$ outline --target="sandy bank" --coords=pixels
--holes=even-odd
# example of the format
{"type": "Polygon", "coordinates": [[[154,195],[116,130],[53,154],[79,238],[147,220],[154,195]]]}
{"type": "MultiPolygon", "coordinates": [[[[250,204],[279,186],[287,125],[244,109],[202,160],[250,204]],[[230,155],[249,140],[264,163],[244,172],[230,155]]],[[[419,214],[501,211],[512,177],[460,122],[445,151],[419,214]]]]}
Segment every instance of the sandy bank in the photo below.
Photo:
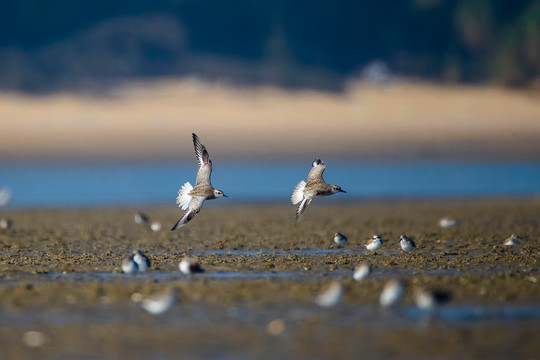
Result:
{"type": "Polygon", "coordinates": [[[380,87],[352,82],[345,93],[338,94],[303,91],[292,92],[275,88],[234,88],[221,84],[211,84],[192,80],[127,85],[98,96],[63,94],[35,97],[12,94],[0,94],[0,160],[35,159],[139,159],[143,158],[178,159],[192,157],[190,133],[197,132],[214,153],[221,157],[250,158],[260,157],[278,159],[291,156],[307,157],[318,156],[325,158],[333,156],[343,158],[381,156],[447,156],[522,157],[533,158],[540,155],[540,103],[538,94],[490,87],[445,86],[400,82],[380,87]]]}

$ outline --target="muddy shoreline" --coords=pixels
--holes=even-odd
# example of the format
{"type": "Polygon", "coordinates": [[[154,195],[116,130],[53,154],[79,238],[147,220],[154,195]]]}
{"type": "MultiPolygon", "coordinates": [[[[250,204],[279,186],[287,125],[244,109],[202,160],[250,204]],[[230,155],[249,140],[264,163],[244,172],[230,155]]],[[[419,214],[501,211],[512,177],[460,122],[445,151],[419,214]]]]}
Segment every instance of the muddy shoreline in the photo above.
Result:
{"type": "Polygon", "coordinates": [[[176,232],[167,231],[180,213],[172,207],[144,209],[151,219],[161,222],[164,230],[155,232],[132,221],[137,209],[67,209],[3,210],[0,215],[13,219],[14,227],[0,231],[0,340],[8,358],[24,357],[59,358],[66,356],[81,358],[254,358],[288,357],[301,358],[357,358],[360,354],[372,358],[460,358],[503,357],[533,358],[539,353],[540,293],[539,249],[540,201],[521,199],[324,203],[309,207],[301,223],[294,226],[294,207],[273,204],[220,206],[209,205],[187,226],[176,232]],[[168,314],[152,317],[131,300],[134,293],[150,295],[165,289],[173,289],[178,300],[168,314]],[[414,291],[421,288],[450,292],[451,300],[427,320],[414,306],[414,291]],[[406,295],[395,311],[382,311],[377,301],[384,284],[393,277],[404,281],[406,295]],[[148,273],[137,275],[121,274],[120,262],[133,249],[140,249],[148,255],[153,265],[148,273]],[[318,292],[334,279],[344,284],[344,300],[334,308],[324,310],[313,303],[318,292]],[[187,276],[179,274],[177,265],[186,254],[196,258],[207,271],[202,275],[187,276]],[[365,260],[373,266],[373,275],[360,283],[351,279],[354,267],[365,260]],[[34,348],[23,345],[22,336],[31,329],[44,334],[44,345],[34,348]],[[383,249],[373,255],[362,246],[374,233],[383,236],[383,249]],[[414,239],[418,248],[408,255],[401,252],[397,240],[402,233],[414,239]],[[274,319],[284,320],[284,330],[278,336],[270,334],[267,325],[274,319]],[[336,230],[348,236],[349,243],[341,249],[331,240],[336,230]],[[456,225],[444,229],[437,224],[444,215],[456,219],[456,225]],[[500,245],[513,232],[522,239],[518,246],[500,245]]]}

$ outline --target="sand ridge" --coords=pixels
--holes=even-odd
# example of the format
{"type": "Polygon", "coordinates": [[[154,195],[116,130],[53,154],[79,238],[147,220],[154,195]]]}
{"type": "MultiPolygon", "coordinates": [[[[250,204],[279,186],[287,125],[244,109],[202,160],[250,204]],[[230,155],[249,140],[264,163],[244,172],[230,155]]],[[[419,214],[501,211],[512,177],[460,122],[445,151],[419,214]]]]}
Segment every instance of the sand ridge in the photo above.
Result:
{"type": "Polygon", "coordinates": [[[213,152],[225,157],[247,159],[259,157],[281,159],[290,156],[353,157],[394,156],[443,156],[534,157],[540,155],[540,103],[538,95],[525,91],[482,86],[448,86],[409,82],[397,82],[386,85],[372,85],[352,81],[344,93],[326,93],[307,90],[291,91],[270,87],[240,88],[218,83],[207,83],[193,79],[167,80],[150,83],[129,83],[98,95],[62,93],[45,96],[31,96],[9,93],[0,93],[0,128],[0,160],[49,159],[128,159],[191,158],[190,133],[197,132],[213,152]]]}

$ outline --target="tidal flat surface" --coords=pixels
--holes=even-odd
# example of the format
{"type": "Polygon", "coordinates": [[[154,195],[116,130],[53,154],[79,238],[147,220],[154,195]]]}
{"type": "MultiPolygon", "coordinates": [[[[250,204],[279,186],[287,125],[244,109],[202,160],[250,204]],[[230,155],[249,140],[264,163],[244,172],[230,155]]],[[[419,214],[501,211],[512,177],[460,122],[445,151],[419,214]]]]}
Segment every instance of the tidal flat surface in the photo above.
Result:
{"type": "Polygon", "coordinates": [[[1,210],[0,216],[13,219],[13,228],[0,231],[0,343],[3,358],[166,359],[268,359],[272,358],[319,359],[341,358],[408,359],[536,358],[540,352],[540,292],[539,247],[540,201],[518,199],[435,201],[375,201],[338,203],[323,199],[312,203],[297,226],[294,222],[294,206],[263,204],[225,206],[211,201],[195,219],[177,232],[168,231],[181,213],[178,209],[167,207],[141,209],[164,227],[157,233],[132,221],[136,208],[1,210]],[[146,296],[172,289],[177,301],[167,313],[152,316],[132,300],[137,293],[146,296]],[[152,263],[150,272],[135,275],[121,274],[121,260],[135,248],[147,253],[152,263]],[[384,286],[393,277],[405,283],[405,297],[391,309],[382,309],[377,301],[384,286]],[[448,293],[449,301],[428,312],[415,306],[415,293],[420,288],[448,293]],[[324,309],[315,303],[316,296],[334,280],[343,284],[344,299],[334,307],[324,309]],[[207,271],[190,276],[178,273],[178,262],[187,254],[197,259],[207,271]],[[372,264],[372,275],[359,283],[351,278],[355,266],[363,261],[372,264]],[[416,242],[418,249],[405,255],[398,246],[399,235],[406,234],[416,242]],[[374,233],[383,236],[383,248],[372,254],[363,246],[374,233]],[[332,242],[335,231],[346,235],[350,242],[341,248],[332,242]],[[521,244],[503,247],[502,242],[514,232],[520,235],[521,244]],[[454,226],[443,228],[437,224],[444,215],[457,220],[454,226]]]}

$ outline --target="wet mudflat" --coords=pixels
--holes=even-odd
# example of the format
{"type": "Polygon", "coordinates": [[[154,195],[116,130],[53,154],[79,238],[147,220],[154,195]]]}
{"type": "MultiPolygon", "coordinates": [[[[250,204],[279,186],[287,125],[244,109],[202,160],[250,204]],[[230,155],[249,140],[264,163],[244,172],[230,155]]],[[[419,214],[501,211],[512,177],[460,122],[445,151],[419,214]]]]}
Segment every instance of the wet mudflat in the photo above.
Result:
{"type": "Polygon", "coordinates": [[[294,207],[271,204],[221,206],[211,203],[187,226],[176,232],[167,231],[176,221],[180,211],[172,207],[144,209],[151,219],[161,222],[163,230],[155,232],[132,221],[136,209],[3,210],[0,216],[9,216],[15,224],[11,229],[0,230],[0,344],[5,358],[31,358],[52,359],[67,357],[95,359],[109,358],[220,359],[277,358],[486,358],[536,358],[540,351],[540,295],[539,246],[540,200],[482,200],[478,201],[401,201],[338,203],[323,200],[307,209],[301,224],[294,225],[294,207]],[[175,293],[176,304],[165,314],[152,316],[133,301],[135,293],[145,296],[171,290],[175,293]],[[121,274],[121,260],[133,249],[139,249],[148,255],[153,265],[148,273],[133,275],[121,274]],[[415,293],[419,288],[442,291],[451,295],[448,302],[430,311],[422,311],[415,306],[415,293]],[[378,298],[388,279],[399,278],[405,285],[405,297],[391,309],[382,309],[378,298]],[[344,299],[331,309],[316,305],[315,297],[332,281],[343,283],[344,299]],[[188,254],[203,265],[206,273],[187,276],[178,272],[178,262],[188,254]],[[363,261],[371,263],[373,274],[359,283],[352,279],[353,268],[363,261]],[[416,241],[417,249],[405,255],[397,242],[402,233],[416,241]],[[382,235],[383,248],[372,254],[362,245],[375,234],[382,235]],[[333,241],[335,231],[346,235],[350,242],[340,249],[333,241]],[[512,232],[520,235],[521,243],[515,246],[500,245],[512,232]],[[443,228],[437,223],[445,215],[457,220],[454,226],[443,228]]]}

